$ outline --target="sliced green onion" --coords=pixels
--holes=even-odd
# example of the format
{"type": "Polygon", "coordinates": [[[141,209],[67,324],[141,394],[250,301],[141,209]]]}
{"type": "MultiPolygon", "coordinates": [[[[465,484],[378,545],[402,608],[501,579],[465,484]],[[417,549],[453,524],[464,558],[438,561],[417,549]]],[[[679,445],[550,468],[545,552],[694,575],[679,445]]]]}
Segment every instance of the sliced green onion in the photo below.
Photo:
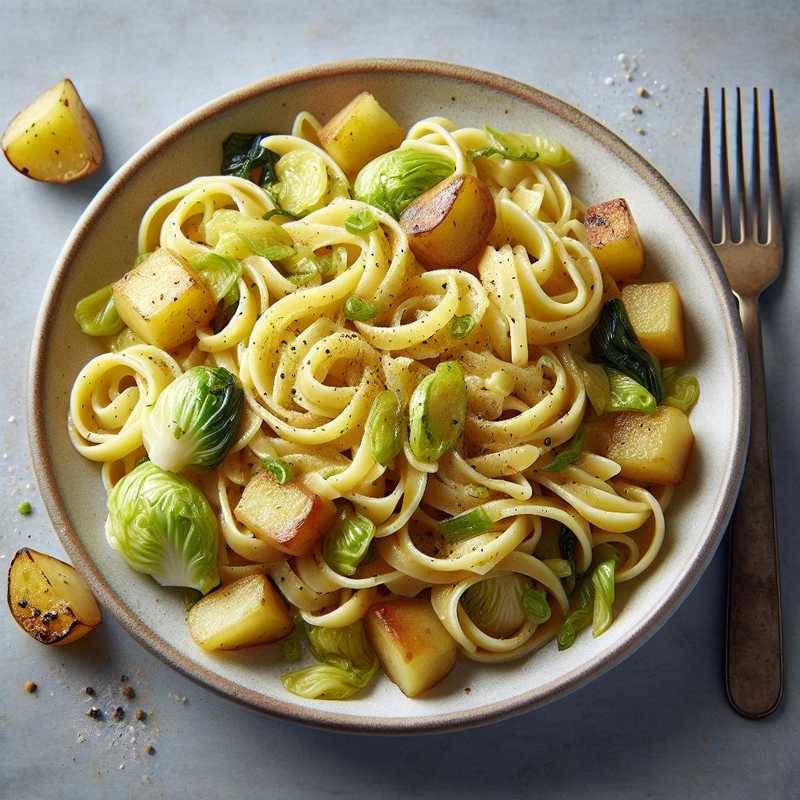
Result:
{"type": "Polygon", "coordinates": [[[617,370],[608,367],[607,372],[609,380],[610,394],[606,409],[608,411],[624,411],[631,410],[649,414],[655,411],[657,406],[657,401],[650,391],[632,378],[617,370]]]}
{"type": "Polygon", "coordinates": [[[262,217],[263,220],[269,220],[275,216],[284,216],[291,219],[295,220],[300,218],[299,216],[291,212],[279,207],[276,207],[266,212],[262,217]]]}
{"type": "Polygon", "coordinates": [[[74,311],[74,318],[84,333],[93,336],[111,336],[120,332],[125,326],[116,309],[113,298],[112,283],[85,297],[78,302],[74,311]]]}
{"type": "Polygon", "coordinates": [[[565,469],[578,459],[583,451],[584,441],[584,426],[581,424],[566,448],[560,451],[547,466],[541,468],[541,472],[559,472],[565,469]]]}
{"type": "Polygon", "coordinates": [[[326,536],[323,546],[323,558],[330,567],[339,574],[351,577],[356,573],[359,565],[366,556],[375,533],[376,528],[373,522],[360,513],[353,513],[348,510],[340,513],[334,529],[326,536]]]}
{"type": "Polygon", "coordinates": [[[475,319],[470,315],[454,316],[450,324],[450,335],[455,339],[460,340],[465,338],[471,333],[475,326],[475,319]]]}
{"type": "Polygon", "coordinates": [[[492,522],[485,510],[481,507],[477,507],[445,520],[439,522],[439,533],[448,541],[453,543],[465,540],[491,530],[492,522]]]}
{"type": "Polygon", "coordinates": [[[586,578],[578,585],[577,598],[574,608],[561,625],[556,637],[558,647],[560,651],[567,649],[573,645],[579,632],[589,626],[592,621],[593,612],[594,590],[591,579],[586,578]]]}
{"type": "Polygon", "coordinates": [[[274,244],[263,246],[257,243],[251,238],[241,233],[237,233],[238,237],[254,254],[272,261],[278,261],[294,255],[295,251],[292,246],[285,244],[274,244]]]}
{"type": "Polygon", "coordinates": [[[294,471],[292,465],[280,458],[272,458],[268,457],[261,460],[265,470],[270,472],[275,478],[278,483],[282,485],[293,479],[294,471]]]}
{"type": "Polygon", "coordinates": [[[371,454],[380,465],[387,466],[403,448],[403,429],[400,405],[396,396],[391,390],[384,390],[373,401],[366,424],[365,433],[371,454]]]}
{"type": "Polygon", "coordinates": [[[375,318],[378,313],[378,307],[374,304],[364,300],[356,295],[351,295],[346,301],[344,305],[344,315],[346,319],[358,321],[366,321],[375,318]]]}
{"type": "Polygon", "coordinates": [[[347,231],[355,235],[364,235],[376,229],[377,223],[372,213],[368,209],[363,209],[348,216],[345,221],[345,227],[347,231]]]}
{"type": "Polygon", "coordinates": [[[544,591],[531,587],[524,591],[522,597],[522,604],[527,616],[532,623],[537,625],[542,624],[550,619],[551,613],[551,609],[544,591]]]}
{"type": "Polygon", "coordinates": [[[699,399],[700,387],[698,379],[692,375],[677,377],[678,368],[673,366],[662,368],[662,378],[664,385],[664,404],[677,408],[686,413],[690,411],[699,399]]]}
{"type": "Polygon", "coordinates": [[[597,637],[606,631],[610,626],[613,620],[613,605],[615,597],[615,578],[616,560],[612,558],[602,562],[595,567],[592,576],[592,583],[594,590],[593,621],[593,636],[597,637]]]}
{"type": "Polygon", "coordinates": [[[570,577],[573,573],[573,568],[568,560],[560,558],[554,558],[552,559],[544,559],[543,563],[560,579],[570,577]]]}

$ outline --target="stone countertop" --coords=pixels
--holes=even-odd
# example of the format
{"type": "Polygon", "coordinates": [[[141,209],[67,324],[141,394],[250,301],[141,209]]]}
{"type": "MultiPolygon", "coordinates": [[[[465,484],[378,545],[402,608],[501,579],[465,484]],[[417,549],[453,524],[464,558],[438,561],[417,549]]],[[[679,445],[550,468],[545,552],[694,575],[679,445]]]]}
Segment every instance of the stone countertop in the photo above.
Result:
{"type": "MultiPolygon", "coordinates": [[[[625,663],[585,688],[548,707],[491,727],[430,737],[361,738],[318,731],[260,716],[195,686],[146,652],[107,615],[103,627],[71,648],[44,648],[23,635],[6,613],[1,614],[0,796],[21,800],[60,798],[228,798],[255,794],[272,798],[382,797],[455,798],[721,798],[741,800],[800,797],[800,712],[794,679],[800,648],[797,637],[800,589],[793,577],[800,564],[796,491],[799,429],[795,409],[800,386],[800,348],[796,341],[800,286],[797,249],[790,246],[784,275],[762,300],[781,550],[787,694],[779,711],[761,723],[741,719],[727,705],[721,679],[726,563],[724,545],[695,590],[665,627],[625,663]],[[118,704],[123,673],[137,692],[122,723],[96,723],[84,715],[91,703],[108,709],[118,704]],[[139,705],[149,713],[145,723],[132,718],[139,705]],[[29,679],[40,687],[32,696],[23,687],[29,679]]],[[[694,208],[697,198],[701,91],[704,85],[777,89],[789,235],[799,221],[800,154],[793,139],[800,129],[799,63],[800,9],[793,0],[617,3],[429,2],[410,1],[398,6],[352,0],[348,3],[154,3],[43,3],[9,0],[0,7],[0,123],[9,119],[41,89],[70,75],[93,113],[106,145],[106,164],[89,182],[68,187],[35,184],[0,166],[3,219],[0,242],[7,283],[0,295],[0,453],[6,474],[0,556],[3,569],[22,544],[61,554],[33,483],[25,432],[25,384],[31,331],[44,286],[61,246],[80,213],[107,177],[152,136],[195,107],[229,90],[276,72],[322,61],[365,56],[407,56],[453,61],[505,74],[559,96],[611,127],[657,167],[694,208]],[[617,58],[620,52],[637,58],[635,82],[623,80],[617,58]],[[34,505],[33,515],[20,518],[15,509],[24,498],[34,505]],[[649,99],[634,95],[639,85],[649,88],[649,99]]]]}

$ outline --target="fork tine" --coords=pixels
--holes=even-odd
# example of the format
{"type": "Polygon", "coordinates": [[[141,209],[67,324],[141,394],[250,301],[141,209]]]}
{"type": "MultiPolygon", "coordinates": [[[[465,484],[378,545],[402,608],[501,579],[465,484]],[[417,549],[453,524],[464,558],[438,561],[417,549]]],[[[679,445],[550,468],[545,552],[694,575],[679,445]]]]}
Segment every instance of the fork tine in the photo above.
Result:
{"type": "Polygon", "coordinates": [[[723,87],[720,92],[720,160],[719,164],[720,178],[720,192],[721,206],[720,231],[719,242],[725,242],[729,239],[731,230],[731,209],[730,186],[728,159],[726,107],[726,96],[725,91],[723,87]]]}
{"type": "Polygon", "coordinates": [[[711,181],[711,131],[709,90],[706,86],[704,92],[701,143],[701,170],[700,193],[700,205],[699,209],[700,221],[709,238],[713,242],[712,192],[711,181]]]}
{"type": "Polygon", "coordinates": [[[777,242],[781,246],[783,239],[782,201],[780,177],[775,100],[774,90],[770,89],[769,151],[769,210],[768,214],[767,243],[777,242]]]}
{"type": "Polygon", "coordinates": [[[754,241],[761,241],[760,230],[762,223],[761,163],[760,156],[760,117],[758,88],[753,88],[753,117],[751,171],[751,209],[752,237],[754,241]]]}
{"type": "Polygon", "coordinates": [[[745,186],[744,146],[743,133],[741,89],[737,86],[736,93],[736,187],[737,201],[736,240],[742,242],[747,234],[747,204],[745,186]]]}

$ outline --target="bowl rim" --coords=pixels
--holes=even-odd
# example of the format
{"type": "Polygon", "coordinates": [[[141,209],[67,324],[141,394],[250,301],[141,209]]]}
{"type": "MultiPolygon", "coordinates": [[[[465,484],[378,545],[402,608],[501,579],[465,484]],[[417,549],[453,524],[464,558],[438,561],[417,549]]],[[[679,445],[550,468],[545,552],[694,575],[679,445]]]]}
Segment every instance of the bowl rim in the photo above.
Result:
{"type": "Polygon", "coordinates": [[[114,173],[84,211],[69,236],[47,284],[35,326],[29,362],[28,401],[28,436],[36,479],[49,516],[63,547],[101,602],[136,640],[184,676],[224,697],[276,717],[336,731],[375,734],[428,733],[479,726],[536,708],[574,691],[622,661],[645,643],[668,619],[692,589],[714,555],[730,518],[743,474],[749,428],[750,397],[746,351],[736,305],[716,253],[689,207],[659,172],[609,129],[569,104],[526,84],[489,72],[439,61],[396,58],[341,60],[293,70],[254,82],[206,103],[153,138],[114,173]],[[426,716],[375,717],[345,714],[278,700],[247,688],[210,670],[184,655],[140,621],[111,588],[85,550],[67,514],[52,468],[43,412],[46,349],[51,335],[51,323],[71,264],[91,226],[139,168],[192,127],[240,103],[279,88],[329,77],[377,73],[411,73],[453,79],[515,97],[559,117],[594,139],[636,173],[676,217],[699,254],[717,296],[734,365],[734,393],[731,399],[735,431],[726,471],[717,491],[714,509],[687,570],[682,572],[646,618],[619,642],[589,659],[577,668],[533,690],[464,710],[426,716]]]}

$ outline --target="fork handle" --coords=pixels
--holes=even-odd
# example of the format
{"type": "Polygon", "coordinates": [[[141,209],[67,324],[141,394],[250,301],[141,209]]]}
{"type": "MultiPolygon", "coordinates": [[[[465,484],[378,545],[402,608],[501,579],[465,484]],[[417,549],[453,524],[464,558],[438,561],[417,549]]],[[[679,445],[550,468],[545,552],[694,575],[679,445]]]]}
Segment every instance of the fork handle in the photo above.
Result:
{"type": "Polygon", "coordinates": [[[769,715],[780,703],[783,691],[783,648],[781,624],[779,571],[773,499],[772,472],[769,446],[763,351],[757,296],[740,298],[739,304],[749,357],[752,406],[749,450],[741,489],[729,530],[730,554],[725,657],[725,683],[729,702],[740,715],[756,719],[769,715]]]}

